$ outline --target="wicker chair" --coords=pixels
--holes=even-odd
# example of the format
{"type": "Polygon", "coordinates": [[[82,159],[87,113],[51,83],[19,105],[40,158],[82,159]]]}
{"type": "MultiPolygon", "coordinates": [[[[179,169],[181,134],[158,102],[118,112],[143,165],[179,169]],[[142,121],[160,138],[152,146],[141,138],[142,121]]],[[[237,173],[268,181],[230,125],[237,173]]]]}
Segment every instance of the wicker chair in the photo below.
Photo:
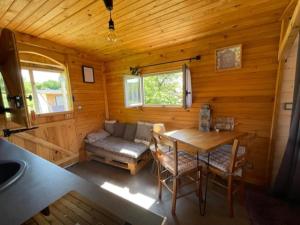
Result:
{"type": "Polygon", "coordinates": [[[159,133],[153,132],[153,138],[155,149],[154,154],[154,158],[157,164],[158,172],[158,188],[159,192],[158,197],[161,201],[162,190],[162,186],[166,186],[164,187],[172,193],[172,209],[171,211],[174,216],[176,209],[176,200],[187,195],[192,193],[196,193],[199,199],[199,205],[201,204],[202,198],[202,190],[201,188],[202,184],[201,180],[202,176],[202,169],[199,163],[198,158],[183,151],[179,151],[177,145],[177,141],[174,140],[159,133]],[[195,183],[197,187],[193,190],[180,195],[178,193],[179,186],[184,186],[180,179],[184,178],[182,177],[188,178],[189,182],[187,184],[195,183]],[[171,182],[172,187],[167,183],[171,182]]]}

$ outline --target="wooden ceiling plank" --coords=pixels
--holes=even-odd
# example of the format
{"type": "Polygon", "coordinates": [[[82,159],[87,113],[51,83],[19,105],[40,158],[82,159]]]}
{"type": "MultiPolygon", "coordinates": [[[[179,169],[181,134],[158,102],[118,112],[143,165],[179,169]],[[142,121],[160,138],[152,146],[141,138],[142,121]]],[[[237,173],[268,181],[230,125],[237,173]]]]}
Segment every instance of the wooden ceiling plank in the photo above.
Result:
{"type": "MultiPolygon", "coordinates": [[[[146,8],[140,9],[145,13],[139,13],[134,10],[137,14],[136,16],[131,14],[131,18],[127,16],[117,16],[115,21],[116,25],[116,29],[119,34],[125,31],[129,32],[132,27],[139,29],[138,25],[143,26],[149,24],[149,20],[152,27],[160,25],[155,21],[151,21],[152,19],[159,18],[163,19],[163,16],[171,12],[174,14],[173,18],[181,16],[181,17],[185,16],[184,13],[191,10],[192,5],[190,3],[187,7],[187,3],[182,0],[175,3],[177,3],[173,5],[167,4],[163,5],[167,8],[159,8],[154,4],[148,4],[146,8]],[[183,9],[184,7],[188,9],[185,12],[183,9]]],[[[91,27],[86,27],[83,32],[90,32],[99,33],[100,32],[104,34],[107,32],[107,26],[102,27],[98,24],[106,24],[105,21],[98,22],[93,24],[92,23],[91,27]]],[[[199,8],[195,5],[193,5],[193,10],[198,9],[204,6],[203,1],[198,2],[199,8]]],[[[82,33],[80,30],[72,31],[69,35],[75,36],[82,33]]]]}
{"type": "MultiPolygon", "coordinates": [[[[127,29],[127,34],[123,35],[119,29],[117,29],[117,33],[120,36],[122,44],[126,41],[126,36],[129,36],[128,39],[132,39],[132,37],[139,37],[141,32],[142,33],[150,33],[154,35],[154,30],[158,30],[163,30],[162,24],[159,28],[157,25],[155,29],[154,29],[153,24],[149,26],[147,30],[137,27],[135,28],[136,32],[133,31],[128,28],[127,29]]],[[[183,14],[178,16],[178,13],[172,14],[168,17],[168,21],[165,21],[164,25],[168,28],[175,25],[177,30],[181,30],[181,28],[178,28],[178,23],[182,27],[186,26],[189,22],[189,21],[185,24],[182,23],[182,21],[187,16],[182,13],[183,14]],[[176,18],[176,20],[173,19],[176,18]]],[[[209,17],[215,17],[215,13],[209,13],[207,14],[208,18],[204,17],[202,15],[200,11],[200,14],[198,8],[197,7],[194,12],[195,13],[190,15],[194,17],[193,18],[192,23],[193,21],[196,27],[196,23],[198,23],[197,19],[203,20],[207,22],[207,21],[209,17]]],[[[233,6],[235,5],[230,5],[230,8],[232,8],[232,12],[224,6],[222,8],[223,11],[227,13],[225,14],[230,17],[230,13],[234,13],[236,10],[240,10],[241,13],[232,15],[241,15],[243,11],[242,11],[241,7],[240,9],[235,9],[237,8],[233,6]]],[[[92,35],[95,35],[98,40],[100,35],[101,36],[105,35],[105,31],[103,34],[96,34],[90,33],[91,38],[89,39],[92,39],[92,35]]],[[[267,4],[259,5],[262,10],[260,11],[263,11],[265,7],[268,3],[267,4]]],[[[75,38],[77,36],[73,34],[72,33],[72,38],[77,41],[79,40],[75,38]]],[[[246,10],[248,6],[249,5],[245,5],[246,9],[245,7],[246,12],[253,12],[250,10],[246,10]]],[[[221,14],[217,17],[220,17],[222,21],[224,16],[224,15],[221,14]]],[[[160,24],[160,21],[155,21],[155,24],[159,24],[160,24]]],[[[88,32],[86,29],[83,33],[88,32]]],[[[272,7],[276,7],[276,3],[272,7]]],[[[208,9],[204,10],[208,12],[208,9]]],[[[146,21],[145,24],[147,24],[146,21]]],[[[95,30],[97,29],[92,29],[95,30]]],[[[68,42],[70,41],[69,39],[68,42]]]]}
{"type": "Polygon", "coordinates": [[[22,9],[18,15],[6,25],[6,28],[14,30],[18,25],[30,16],[43,4],[48,0],[33,0],[23,9],[22,9]]]}
{"type": "Polygon", "coordinates": [[[26,29],[24,31],[25,33],[29,33],[32,34],[33,30],[38,26],[43,26],[47,21],[51,20],[59,15],[67,9],[68,9],[78,2],[80,0],[66,0],[60,3],[50,11],[38,20],[36,21],[30,26],[26,29]]]}
{"type": "MultiPolygon", "coordinates": [[[[144,33],[153,35],[155,37],[160,34],[168,34],[168,32],[180,30],[181,32],[179,33],[185,33],[186,35],[190,35],[184,30],[187,26],[191,26],[197,27],[197,23],[199,27],[203,25],[207,25],[211,24],[208,22],[212,21],[213,26],[220,24],[221,25],[225,22],[224,17],[229,17],[231,18],[227,20],[232,22],[232,26],[235,26],[240,19],[241,19],[241,15],[239,14],[235,14],[228,10],[226,10],[226,13],[221,15],[217,17],[212,16],[208,18],[205,18],[205,23],[201,22],[201,16],[200,18],[199,16],[200,20],[197,20],[196,15],[192,23],[189,21],[185,23],[179,22],[181,21],[176,21],[176,20],[172,22],[170,21],[166,24],[163,26],[162,24],[159,28],[150,30],[148,29],[143,32],[144,33]],[[182,28],[178,29],[178,25],[179,23],[182,28]]],[[[278,8],[275,4],[268,8],[267,7],[268,11],[264,10],[258,10],[254,11],[248,10],[243,11],[243,16],[245,19],[245,17],[250,19],[256,15],[265,14],[267,14],[269,10],[272,11],[278,8]]],[[[122,44],[124,44],[127,42],[124,40],[129,40],[133,42],[135,42],[140,38],[144,36],[140,35],[139,34],[137,30],[137,32],[131,31],[126,34],[126,35],[121,37],[123,41],[122,44]]]]}
{"type": "Polygon", "coordinates": [[[0,27],[7,27],[5,26],[11,22],[21,11],[22,10],[32,1],[30,0],[21,0],[17,1],[14,1],[8,9],[0,19],[0,27]]]}
{"type": "Polygon", "coordinates": [[[14,1],[15,0],[4,0],[0,1],[0,18],[2,18],[2,17],[9,8],[14,1]]]}
{"type": "MultiPolygon", "coordinates": [[[[90,27],[90,24],[94,23],[96,20],[96,22],[103,21],[102,28],[107,27],[107,23],[109,18],[109,15],[102,2],[96,2],[96,3],[81,11],[75,14],[71,17],[63,21],[58,25],[40,34],[39,37],[52,39],[57,38],[62,34],[60,33],[69,34],[71,30],[75,30],[79,31],[85,28],[86,27],[90,27]],[[56,34],[58,37],[55,37],[56,34]],[[104,15],[105,13],[105,16],[101,16],[104,15]],[[76,26],[73,25],[76,24],[76,26]],[[103,22],[106,21],[105,23],[103,22]]],[[[148,2],[146,1],[140,1],[136,2],[138,0],[131,0],[132,4],[136,5],[140,2],[142,2],[139,4],[144,4],[148,2]]],[[[120,3],[124,4],[120,6],[121,9],[126,6],[126,4],[131,3],[128,1],[123,1],[119,3],[122,4],[120,3]]],[[[114,15],[117,11],[118,10],[114,10],[114,15]]]]}
{"type": "Polygon", "coordinates": [[[50,29],[60,23],[67,18],[68,18],[79,12],[81,10],[91,4],[95,3],[98,0],[87,0],[85,1],[80,1],[75,4],[71,7],[67,9],[60,14],[55,17],[56,18],[50,18],[52,19],[44,22],[46,23],[42,24],[37,24],[35,29],[33,29],[30,33],[35,36],[39,36],[42,33],[50,29]]]}
{"type": "MultiPolygon", "coordinates": [[[[197,4],[193,1],[189,2],[185,1],[181,4],[175,5],[175,7],[169,8],[155,8],[159,10],[154,12],[149,16],[148,16],[147,12],[152,9],[145,9],[143,14],[140,14],[133,18],[134,20],[127,18],[124,20],[121,18],[116,20],[117,23],[116,28],[117,31],[120,32],[126,31],[127,33],[131,32],[130,28],[134,27],[137,31],[138,28],[142,33],[143,26],[148,25],[153,27],[157,26],[158,22],[164,22],[164,15],[168,16],[171,11],[172,14],[167,18],[172,20],[172,19],[180,17],[182,18],[191,17],[191,12],[197,12],[201,16],[217,13],[217,11],[225,11],[229,8],[236,8],[236,12],[238,9],[238,7],[234,7],[239,5],[240,0],[230,1],[230,4],[225,4],[220,1],[215,1],[209,0],[211,1],[200,1],[196,2],[197,4]],[[214,5],[212,3],[218,3],[214,5]],[[210,4],[206,3],[209,2],[210,4]],[[156,19],[158,20],[151,20],[156,19]]],[[[94,27],[88,27],[81,32],[81,30],[78,31],[78,33],[82,33],[90,31],[95,31],[100,30],[97,22],[94,27]]],[[[246,5],[252,6],[251,2],[247,2],[242,4],[243,5],[248,4],[246,5]]],[[[76,35],[75,32],[70,31],[70,35],[76,35]]],[[[259,2],[267,2],[269,6],[268,0],[262,0],[259,2]]]]}
{"type": "MultiPolygon", "coordinates": [[[[235,14],[231,15],[229,12],[228,14],[225,14],[220,17],[213,17],[212,16],[211,21],[213,21],[213,24],[207,22],[207,19],[206,21],[201,23],[195,20],[195,22],[191,24],[187,23],[186,24],[182,23],[182,24],[184,28],[180,28],[181,34],[182,32],[185,36],[189,34],[186,29],[187,27],[191,26],[196,27],[197,24],[199,28],[205,29],[203,30],[208,30],[208,26],[215,27],[217,24],[218,28],[220,25],[221,27],[224,22],[223,17],[231,16],[229,20],[232,26],[238,24],[235,22],[240,21],[240,16],[239,14],[235,14]]],[[[167,27],[162,27],[161,29],[165,29],[163,34],[160,29],[156,29],[156,32],[154,29],[150,34],[150,31],[144,32],[149,38],[154,37],[156,37],[160,35],[168,35],[168,31],[170,32],[175,31],[173,32],[179,33],[178,30],[178,24],[179,23],[175,22],[173,23],[169,23],[167,27]]],[[[138,33],[133,33],[132,36],[130,31],[130,35],[126,40],[123,36],[120,45],[123,45],[129,42],[135,43],[136,44],[138,40],[142,38],[146,36],[142,35],[138,35],[138,33]],[[128,40],[128,42],[125,41],[128,40]]],[[[243,14],[244,17],[248,17],[250,19],[256,15],[266,14],[266,11],[254,11],[256,12],[254,13],[259,13],[261,14],[253,14],[254,12],[252,11],[248,11],[244,13],[243,14]]],[[[93,42],[93,37],[88,38],[92,44],[93,42]]],[[[95,40],[99,39],[96,35],[95,40]]],[[[102,50],[106,51],[105,46],[102,50]]],[[[72,43],[69,39],[69,43],[72,44],[72,43]]],[[[198,31],[200,30],[196,29],[194,29],[198,31]]],[[[272,8],[269,10],[273,10],[272,8]]],[[[108,48],[110,47],[108,44],[108,48]]]]}
{"type": "Polygon", "coordinates": [[[47,14],[54,8],[58,5],[65,0],[54,0],[50,1],[48,0],[37,9],[32,15],[27,18],[18,26],[17,26],[16,30],[20,32],[24,32],[28,27],[33,25],[35,21],[39,20],[40,19],[47,14]]]}

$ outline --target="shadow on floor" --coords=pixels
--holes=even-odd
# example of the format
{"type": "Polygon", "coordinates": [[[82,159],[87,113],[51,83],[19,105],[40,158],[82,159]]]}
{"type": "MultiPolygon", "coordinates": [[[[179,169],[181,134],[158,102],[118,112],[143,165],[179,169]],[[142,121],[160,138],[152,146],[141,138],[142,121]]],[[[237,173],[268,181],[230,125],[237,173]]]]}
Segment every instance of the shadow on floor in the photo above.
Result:
{"type": "Polygon", "coordinates": [[[266,194],[262,191],[252,189],[248,189],[246,196],[246,204],[249,214],[250,219],[253,225],[300,225],[300,205],[292,205],[266,194]]]}
{"type": "Polygon", "coordinates": [[[69,167],[68,170],[92,182],[97,184],[103,188],[113,192],[143,207],[163,216],[167,217],[167,224],[170,225],[248,225],[250,224],[247,213],[244,207],[240,206],[238,202],[235,202],[235,218],[229,218],[228,214],[227,203],[225,195],[212,191],[213,187],[209,186],[206,215],[202,217],[199,212],[198,201],[196,195],[191,195],[177,200],[176,217],[172,216],[170,212],[171,201],[171,196],[167,190],[163,190],[162,201],[157,201],[157,178],[151,171],[151,166],[150,164],[143,169],[135,176],[131,176],[128,171],[107,165],[94,161],[87,161],[69,167]]]}

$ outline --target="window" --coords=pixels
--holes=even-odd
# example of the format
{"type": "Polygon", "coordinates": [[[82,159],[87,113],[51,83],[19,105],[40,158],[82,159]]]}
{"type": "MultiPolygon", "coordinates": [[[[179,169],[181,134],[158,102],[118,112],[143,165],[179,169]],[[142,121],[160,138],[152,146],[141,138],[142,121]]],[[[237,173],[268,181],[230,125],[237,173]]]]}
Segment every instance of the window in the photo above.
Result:
{"type": "Polygon", "coordinates": [[[179,72],[172,72],[160,74],[150,75],[143,77],[144,105],[157,105],[182,106],[183,102],[183,75],[181,71],[179,72]]]}
{"type": "Polygon", "coordinates": [[[183,106],[183,71],[174,71],[170,72],[153,74],[144,75],[143,77],[135,76],[125,76],[124,80],[125,100],[125,107],[132,107],[144,105],[145,106],[183,106]]]}
{"type": "Polygon", "coordinates": [[[33,99],[31,101],[27,98],[27,103],[29,111],[34,111],[38,114],[52,113],[59,112],[63,112],[72,110],[72,105],[71,96],[69,90],[67,79],[63,71],[59,70],[48,70],[32,68],[23,68],[21,72],[24,84],[25,91],[25,95],[27,96],[31,95],[33,99]]]}
{"type": "Polygon", "coordinates": [[[142,105],[141,79],[141,77],[133,76],[125,76],[124,79],[125,98],[125,106],[128,107],[133,107],[142,105]]]}
{"type": "Polygon", "coordinates": [[[7,98],[7,94],[4,81],[3,78],[1,71],[0,74],[0,86],[2,99],[4,108],[9,108],[9,104],[7,98]]]}

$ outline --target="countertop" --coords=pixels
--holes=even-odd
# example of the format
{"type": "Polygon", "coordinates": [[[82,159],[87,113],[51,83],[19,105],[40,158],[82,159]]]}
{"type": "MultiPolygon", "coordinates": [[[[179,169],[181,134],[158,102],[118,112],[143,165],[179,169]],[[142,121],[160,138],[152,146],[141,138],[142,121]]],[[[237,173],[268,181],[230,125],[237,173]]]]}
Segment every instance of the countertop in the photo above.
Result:
{"type": "Polygon", "coordinates": [[[164,223],[164,218],[152,212],[142,208],[115,195],[101,188],[97,185],[87,181],[76,175],[46,160],[45,160],[30,152],[0,138],[0,160],[23,160],[27,162],[27,167],[25,173],[11,186],[0,192],[0,225],[18,225],[24,222],[66,194],[71,191],[75,191],[124,220],[133,225],[160,225],[164,223]]]}

